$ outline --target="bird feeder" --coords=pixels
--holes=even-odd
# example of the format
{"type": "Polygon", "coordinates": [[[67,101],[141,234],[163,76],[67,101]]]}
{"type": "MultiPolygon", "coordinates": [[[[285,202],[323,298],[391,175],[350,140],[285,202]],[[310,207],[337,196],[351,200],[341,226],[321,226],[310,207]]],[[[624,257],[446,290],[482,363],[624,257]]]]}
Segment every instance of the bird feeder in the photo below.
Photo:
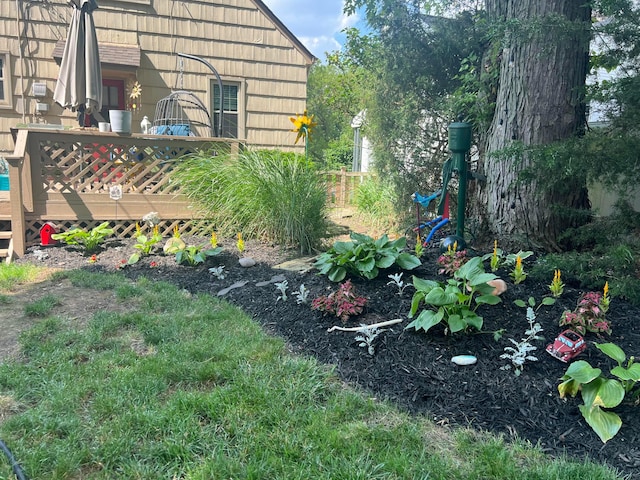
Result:
{"type": "Polygon", "coordinates": [[[56,228],[54,224],[50,222],[46,222],[40,229],[41,246],[55,245],[56,241],[51,236],[56,233],[56,228]]]}

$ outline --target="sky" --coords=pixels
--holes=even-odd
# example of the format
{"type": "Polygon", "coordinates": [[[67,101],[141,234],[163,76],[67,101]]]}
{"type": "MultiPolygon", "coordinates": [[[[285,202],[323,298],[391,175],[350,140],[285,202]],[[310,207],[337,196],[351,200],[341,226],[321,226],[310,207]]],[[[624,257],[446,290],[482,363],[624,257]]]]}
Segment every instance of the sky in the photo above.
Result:
{"type": "Polygon", "coordinates": [[[344,35],[340,33],[345,28],[357,26],[361,19],[356,15],[348,17],[343,14],[343,6],[344,0],[310,0],[305,2],[298,0],[262,0],[267,6],[302,43],[320,60],[325,60],[325,52],[339,50],[344,40],[344,35]]]}

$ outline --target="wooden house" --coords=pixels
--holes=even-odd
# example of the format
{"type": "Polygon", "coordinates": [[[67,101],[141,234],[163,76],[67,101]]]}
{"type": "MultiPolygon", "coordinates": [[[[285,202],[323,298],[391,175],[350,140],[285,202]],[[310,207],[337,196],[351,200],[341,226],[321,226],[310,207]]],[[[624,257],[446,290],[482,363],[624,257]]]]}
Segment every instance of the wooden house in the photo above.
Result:
{"type": "MultiPolygon", "coordinates": [[[[293,148],[294,135],[289,117],[305,109],[308,71],[315,58],[261,0],[166,1],[142,0],[99,0],[99,7],[93,15],[97,31],[103,76],[103,116],[108,117],[108,109],[127,107],[127,87],[137,80],[142,88],[140,107],[133,112],[133,129],[138,132],[144,115],[154,121],[157,103],[175,90],[185,91],[196,96],[209,111],[214,120],[219,110],[217,78],[205,64],[176,55],[181,53],[201,58],[215,68],[222,82],[224,95],[223,136],[241,139],[251,146],[270,148],[293,148]]],[[[14,151],[14,141],[9,130],[19,125],[52,128],[78,125],[76,114],[60,107],[52,99],[72,11],[66,0],[50,0],[44,2],[0,1],[0,155],[14,151]]]]}
{"type": "Polygon", "coordinates": [[[133,113],[133,133],[126,135],[80,128],[77,113],[62,108],[52,100],[72,12],[67,0],[35,2],[0,0],[0,257],[22,256],[28,246],[41,244],[43,229],[48,223],[61,230],[74,226],[89,228],[108,220],[119,237],[129,236],[143,215],[153,210],[161,214],[161,233],[167,236],[175,227],[185,234],[200,226],[190,202],[175,188],[167,174],[183,154],[218,144],[232,148],[277,148],[303,151],[304,146],[294,146],[295,135],[289,117],[305,110],[308,72],[315,58],[260,0],[164,0],[99,0],[99,7],[93,14],[101,60],[103,107],[95,119],[109,122],[109,110],[130,108],[129,88],[137,82],[143,90],[133,113]],[[157,107],[172,99],[192,100],[197,109],[179,108],[189,121],[202,121],[203,110],[210,123],[223,127],[215,139],[205,130],[186,137],[183,129],[174,138],[157,131],[141,133],[141,122],[145,116],[156,126],[166,113],[157,107]]]}

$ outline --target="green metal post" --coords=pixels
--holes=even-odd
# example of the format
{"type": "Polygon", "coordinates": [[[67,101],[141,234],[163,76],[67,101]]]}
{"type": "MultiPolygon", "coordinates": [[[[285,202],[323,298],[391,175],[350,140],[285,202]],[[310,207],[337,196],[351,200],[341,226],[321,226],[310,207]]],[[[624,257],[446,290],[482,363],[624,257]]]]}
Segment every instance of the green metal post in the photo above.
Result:
{"type": "Polygon", "coordinates": [[[458,173],[459,179],[458,205],[456,235],[464,240],[464,230],[468,169],[466,158],[471,146],[471,135],[472,131],[471,124],[464,122],[455,122],[449,125],[449,148],[453,155],[453,164],[458,173]]]}

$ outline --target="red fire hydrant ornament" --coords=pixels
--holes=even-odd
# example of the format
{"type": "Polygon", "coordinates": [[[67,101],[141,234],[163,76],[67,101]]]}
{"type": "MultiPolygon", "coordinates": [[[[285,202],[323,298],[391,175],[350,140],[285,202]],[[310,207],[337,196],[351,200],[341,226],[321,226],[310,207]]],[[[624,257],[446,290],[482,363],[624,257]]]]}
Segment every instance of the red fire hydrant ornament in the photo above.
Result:
{"type": "Polygon", "coordinates": [[[41,242],[41,246],[55,245],[56,241],[51,236],[56,233],[56,228],[54,224],[50,222],[47,222],[41,227],[40,232],[41,242]]]}

